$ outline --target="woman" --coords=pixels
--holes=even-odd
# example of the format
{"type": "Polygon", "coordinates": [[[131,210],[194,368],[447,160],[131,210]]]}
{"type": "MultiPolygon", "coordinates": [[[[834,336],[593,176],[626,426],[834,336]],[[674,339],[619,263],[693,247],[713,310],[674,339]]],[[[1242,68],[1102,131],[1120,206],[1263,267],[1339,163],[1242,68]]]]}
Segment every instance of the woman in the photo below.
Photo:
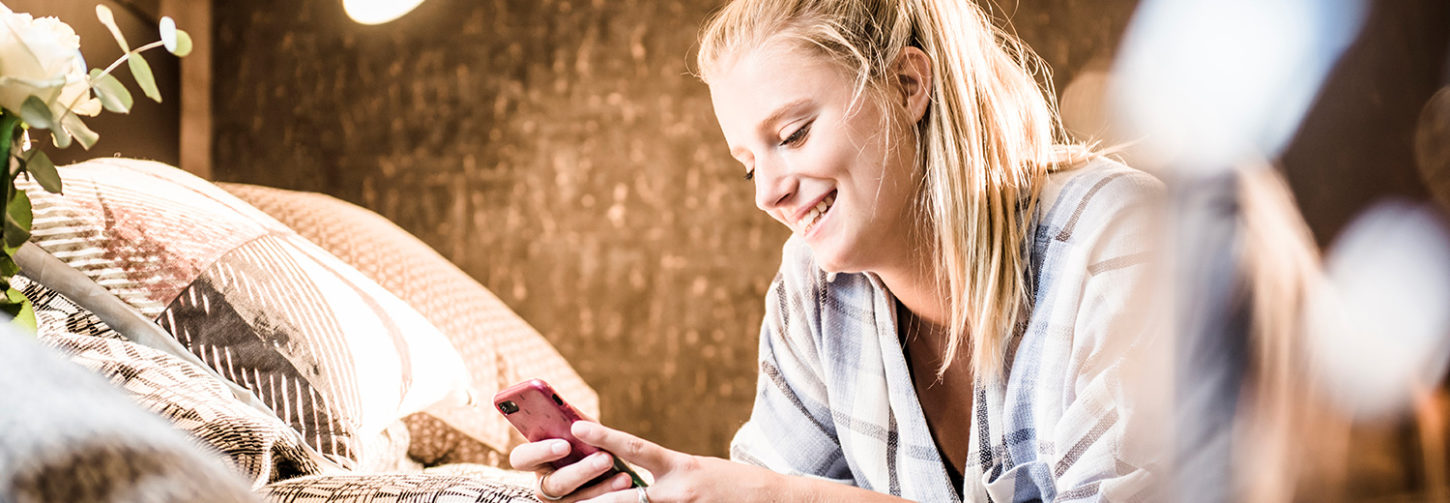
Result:
{"type": "Polygon", "coordinates": [[[1148,257],[1138,208],[1157,187],[1153,179],[1066,142],[1050,99],[1033,78],[1034,56],[966,0],[738,0],[725,7],[703,31],[698,63],[730,150],[755,184],[757,206],[795,231],[768,297],[760,344],[760,380],[753,414],[732,442],[732,461],[680,454],[597,424],[575,423],[573,434],[651,471],[657,480],[648,490],[629,490],[624,474],[589,486],[611,463],[606,454],[552,472],[546,462],[565,456],[568,443],[550,440],[520,446],[510,454],[514,467],[540,473],[539,497],[574,501],[781,500],[866,501],[904,498],[923,501],[986,500],[1003,501],[1140,497],[1151,478],[1155,448],[1123,430],[1146,418],[1128,387],[1127,348],[1146,346],[1139,317],[1129,311],[1148,257]]]}

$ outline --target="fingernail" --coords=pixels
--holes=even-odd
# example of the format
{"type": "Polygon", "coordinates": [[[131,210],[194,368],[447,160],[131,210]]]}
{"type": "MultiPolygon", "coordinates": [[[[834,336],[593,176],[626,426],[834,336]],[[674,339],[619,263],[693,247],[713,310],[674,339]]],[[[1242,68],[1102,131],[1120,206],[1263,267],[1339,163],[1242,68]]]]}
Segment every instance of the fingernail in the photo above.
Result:
{"type": "Polygon", "coordinates": [[[569,442],[565,440],[555,440],[550,447],[551,452],[556,455],[566,454],[570,448],[569,442]]]}
{"type": "Polygon", "coordinates": [[[631,480],[628,476],[624,474],[620,474],[614,478],[612,485],[612,490],[622,490],[628,488],[631,484],[631,480]]]}
{"type": "Polygon", "coordinates": [[[587,421],[577,421],[572,424],[573,432],[576,436],[583,435],[591,435],[594,431],[594,425],[587,421]]]}
{"type": "Polygon", "coordinates": [[[608,455],[603,453],[595,453],[595,458],[592,462],[594,467],[598,469],[602,469],[608,467],[611,462],[608,455]]]}

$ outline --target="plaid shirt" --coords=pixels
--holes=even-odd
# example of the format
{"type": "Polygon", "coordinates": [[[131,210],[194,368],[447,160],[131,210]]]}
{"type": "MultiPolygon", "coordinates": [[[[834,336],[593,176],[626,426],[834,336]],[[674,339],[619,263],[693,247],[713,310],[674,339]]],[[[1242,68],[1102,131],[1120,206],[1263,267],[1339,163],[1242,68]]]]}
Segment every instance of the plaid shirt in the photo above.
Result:
{"type": "Polygon", "coordinates": [[[921,408],[896,328],[895,301],[879,279],[871,274],[837,274],[833,279],[816,267],[806,244],[793,237],[785,246],[782,268],[769,290],[760,344],[760,376],[753,414],[732,441],[731,458],[784,473],[822,478],[919,501],[1025,501],[1126,500],[1143,498],[1160,449],[1146,426],[1163,418],[1152,414],[1166,402],[1144,398],[1139,383],[1165,381],[1143,377],[1140,362],[1164,360],[1128,356],[1133,352],[1164,349],[1141,334],[1151,333],[1138,298],[1147,264],[1150,234],[1143,206],[1162,190],[1151,176],[1105,160],[1049,176],[1030,242],[1035,283],[1032,311],[1025,330],[1010,341],[1006,378],[977,376],[970,431],[972,441],[962,487],[952,485],[921,408]]]}

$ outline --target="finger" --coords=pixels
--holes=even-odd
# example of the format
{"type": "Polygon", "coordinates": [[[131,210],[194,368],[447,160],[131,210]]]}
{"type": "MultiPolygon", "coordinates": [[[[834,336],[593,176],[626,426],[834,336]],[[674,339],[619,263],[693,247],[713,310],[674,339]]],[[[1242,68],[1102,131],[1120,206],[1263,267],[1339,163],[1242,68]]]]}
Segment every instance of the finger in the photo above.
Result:
{"type": "Polygon", "coordinates": [[[612,458],[609,454],[601,452],[590,455],[579,461],[555,470],[546,477],[541,480],[540,488],[547,494],[555,496],[570,495],[581,488],[590,481],[607,472],[612,465],[612,458]]]}
{"type": "Polygon", "coordinates": [[[524,471],[533,471],[550,470],[548,463],[564,458],[570,451],[570,445],[568,441],[560,439],[550,439],[520,445],[510,452],[510,464],[514,469],[524,471]]]}
{"type": "MultiPolygon", "coordinates": [[[[606,481],[584,488],[569,496],[578,500],[598,498],[610,493],[624,490],[630,488],[632,482],[628,475],[620,472],[606,481]]],[[[628,500],[632,502],[635,500],[628,500]]]]}
{"type": "Polygon", "coordinates": [[[571,427],[571,431],[575,437],[582,441],[609,451],[624,460],[654,472],[667,471],[672,459],[679,454],[624,432],[612,429],[593,422],[577,421],[571,427]]]}
{"type": "Polygon", "coordinates": [[[610,492],[585,500],[581,500],[577,503],[638,503],[638,489],[628,489],[626,490],[618,490],[610,492]]]}

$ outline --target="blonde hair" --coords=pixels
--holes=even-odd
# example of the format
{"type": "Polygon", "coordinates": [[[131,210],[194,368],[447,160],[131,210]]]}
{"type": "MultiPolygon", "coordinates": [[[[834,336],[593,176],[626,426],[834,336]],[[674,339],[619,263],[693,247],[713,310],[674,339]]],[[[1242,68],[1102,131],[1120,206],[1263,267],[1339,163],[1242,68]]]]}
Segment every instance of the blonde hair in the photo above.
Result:
{"type": "MultiPolygon", "coordinates": [[[[970,340],[972,369],[978,376],[1002,375],[1007,343],[1030,308],[1029,236],[1040,188],[1048,172],[1090,157],[1088,148],[1070,144],[1058,118],[1046,65],[1017,38],[993,25],[982,10],[966,0],[739,0],[729,3],[707,23],[702,33],[697,67],[706,83],[723,59],[780,39],[797,42],[834,62],[854,76],[857,99],[867,91],[882,99],[895,83],[895,62],[905,47],[918,47],[931,59],[930,106],[915,128],[918,165],[925,170],[919,205],[932,235],[935,275],[949,294],[950,336],[937,376],[942,376],[956,358],[964,342],[970,340]]],[[[896,100],[881,100],[895,105],[900,113],[887,115],[887,121],[896,120],[905,112],[896,100]]]]}

